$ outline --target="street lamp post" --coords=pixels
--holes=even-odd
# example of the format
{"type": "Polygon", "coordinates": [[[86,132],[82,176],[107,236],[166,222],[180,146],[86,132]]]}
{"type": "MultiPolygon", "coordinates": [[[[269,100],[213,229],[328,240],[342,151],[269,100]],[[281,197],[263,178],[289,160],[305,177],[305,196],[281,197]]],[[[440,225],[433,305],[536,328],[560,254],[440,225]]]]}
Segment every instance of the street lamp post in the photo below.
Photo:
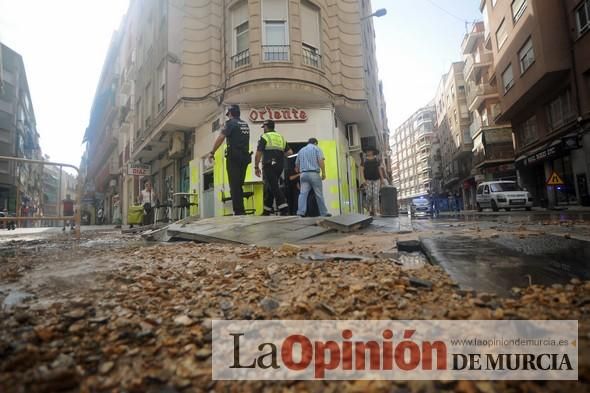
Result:
{"type": "Polygon", "coordinates": [[[381,17],[386,15],[387,14],[387,10],[384,8],[382,8],[375,11],[375,12],[369,15],[362,17],[361,20],[364,20],[373,17],[381,17]]]}

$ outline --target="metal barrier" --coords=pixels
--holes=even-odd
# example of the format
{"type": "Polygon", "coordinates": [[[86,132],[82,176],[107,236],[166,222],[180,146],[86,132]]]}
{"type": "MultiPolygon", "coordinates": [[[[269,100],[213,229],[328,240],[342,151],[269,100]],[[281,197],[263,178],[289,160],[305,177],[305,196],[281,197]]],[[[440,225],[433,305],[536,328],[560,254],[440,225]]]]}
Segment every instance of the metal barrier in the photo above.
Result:
{"type": "MultiPolygon", "coordinates": [[[[76,239],[80,240],[80,212],[81,204],[82,180],[79,168],[73,165],[69,164],[52,162],[48,161],[34,160],[24,158],[14,157],[0,156],[0,161],[4,160],[28,163],[33,164],[57,166],[61,169],[65,167],[74,169],[77,173],[78,177],[75,204],[77,207],[73,217],[69,216],[41,217],[23,217],[19,216],[13,217],[0,217],[0,222],[23,221],[35,221],[68,220],[73,218],[75,223],[75,231],[74,231],[76,239]]],[[[61,176],[60,178],[59,188],[61,191],[61,176]]],[[[18,215],[18,205],[17,207],[17,213],[18,215]]]]}

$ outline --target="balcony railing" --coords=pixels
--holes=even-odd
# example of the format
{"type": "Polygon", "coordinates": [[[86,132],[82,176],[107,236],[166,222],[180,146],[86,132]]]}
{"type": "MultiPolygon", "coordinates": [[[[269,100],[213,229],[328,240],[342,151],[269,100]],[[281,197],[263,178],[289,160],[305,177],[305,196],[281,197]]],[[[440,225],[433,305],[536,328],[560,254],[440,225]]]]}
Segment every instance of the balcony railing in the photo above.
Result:
{"type": "Polygon", "coordinates": [[[231,57],[231,59],[234,69],[245,66],[250,64],[250,57],[249,48],[238,53],[231,57]]]}
{"type": "Polygon", "coordinates": [[[490,53],[483,52],[478,52],[472,55],[468,56],[465,61],[464,74],[466,79],[471,79],[472,73],[478,69],[487,67],[492,65],[493,61],[493,55],[490,53]]]}
{"type": "Polygon", "coordinates": [[[487,161],[510,160],[514,160],[514,153],[513,149],[508,148],[502,149],[495,149],[488,147],[485,152],[481,152],[478,154],[474,154],[473,159],[473,166],[478,165],[487,161]]]}
{"type": "Polygon", "coordinates": [[[302,47],[302,52],[303,64],[311,66],[318,68],[321,68],[321,56],[318,49],[308,46],[304,44],[302,47]]]}
{"type": "Polygon", "coordinates": [[[482,125],[481,119],[477,118],[474,118],[473,122],[470,124],[469,129],[470,138],[473,139],[478,131],[481,129],[482,125]]]}
{"type": "Polygon", "coordinates": [[[268,62],[279,61],[289,61],[289,57],[290,47],[289,45],[263,45],[262,48],[264,61],[268,62]]]}
{"type": "Polygon", "coordinates": [[[478,84],[470,83],[467,92],[467,102],[470,110],[474,110],[478,106],[481,104],[486,97],[496,95],[498,94],[496,88],[486,83],[478,84]]]}

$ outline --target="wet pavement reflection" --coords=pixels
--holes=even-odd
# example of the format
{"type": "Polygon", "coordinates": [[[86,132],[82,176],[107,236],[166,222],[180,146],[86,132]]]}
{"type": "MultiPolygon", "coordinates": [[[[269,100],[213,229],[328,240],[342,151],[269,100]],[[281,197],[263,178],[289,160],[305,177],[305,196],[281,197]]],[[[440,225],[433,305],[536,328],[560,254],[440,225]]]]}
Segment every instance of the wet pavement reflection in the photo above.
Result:
{"type": "Polygon", "coordinates": [[[590,280],[590,213],[564,212],[546,212],[524,213],[512,212],[501,214],[464,214],[453,216],[443,216],[432,219],[412,221],[412,227],[419,235],[423,247],[431,262],[442,266],[461,288],[491,292],[510,297],[513,287],[526,287],[530,285],[547,285],[568,283],[572,278],[590,280]]]}

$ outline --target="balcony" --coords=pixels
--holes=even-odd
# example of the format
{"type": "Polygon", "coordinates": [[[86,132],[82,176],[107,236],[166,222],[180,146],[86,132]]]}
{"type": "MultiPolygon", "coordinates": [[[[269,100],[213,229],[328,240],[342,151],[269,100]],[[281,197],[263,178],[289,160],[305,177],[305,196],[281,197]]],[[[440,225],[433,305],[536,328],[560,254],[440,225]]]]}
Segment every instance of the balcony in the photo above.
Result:
{"type": "Polygon", "coordinates": [[[115,154],[114,156],[110,158],[108,166],[110,168],[108,169],[109,175],[113,175],[115,176],[120,174],[119,159],[115,154]]]}
{"type": "Polygon", "coordinates": [[[262,47],[263,57],[263,61],[268,62],[285,62],[289,61],[290,57],[290,45],[263,45],[262,47]]]}
{"type": "Polygon", "coordinates": [[[474,49],[479,40],[484,40],[484,29],[483,24],[476,24],[473,29],[470,33],[465,35],[464,39],[461,46],[462,52],[465,55],[471,53],[474,49]]]}
{"type": "Polygon", "coordinates": [[[428,160],[430,157],[430,152],[419,152],[417,156],[417,160],[421,161],[426,160],[428,160]]]}
{"type": "Polygon", "coordinates": [[[473,81],[478,80],[481,75],[481,71],[493,65],[493,57],[492,53],[483,53],[479,51],[473,55],[468,56],[465,62],[464,73],[466,81],[472,80],[473,81]]]}
{"type": "Polygon", "coordinates": [[[416,143],[416,149],[420,150],[421,149],[425,147],[429,147],[431,144],[432,143],[428,140],[424,138],[423,139],[419,139],[416,143]]]}
{"type": "Polygon", "coordinates": [[[317,68],[321,68],[321,55],[319,54],[319,50],[313,47],[303,44],[302,45],[302,56],[303,64],[317,68]]]}
{"type": "Polygon", "coordinates": [[[490,98],[497,97],[498,95],[496,88],[486,83],[478,84],[470,83],[468,86],[467,95],[467,99],[468,107],[469,111],[473,111],[477,109],[486,100],[490,98]]]}
{"type": "Polygon", "coordinates": [[[476,168],[480,168],[492,164],[508,163],[514,161],[514,151],[510,145],[506,145],[504,146],[487,146],[484,151],[474,153],[473,160],[473,166],[476,168]]]}
{"type": "Polygon", "coordinates": [[[246,49],[236,54],[231,57],[231,63],[233,64],[233,68],[236,69],[250,64],[250,56],[249,49],[246,49]]]}
{"type": "Polygon", "coordinates": [[[433,130],[434,129],[430,128],[421,127],[421,128],[415,130],[414,137],[417,138],[421,138],[427,136],[429,136],[433,134],[433,130]]]}

